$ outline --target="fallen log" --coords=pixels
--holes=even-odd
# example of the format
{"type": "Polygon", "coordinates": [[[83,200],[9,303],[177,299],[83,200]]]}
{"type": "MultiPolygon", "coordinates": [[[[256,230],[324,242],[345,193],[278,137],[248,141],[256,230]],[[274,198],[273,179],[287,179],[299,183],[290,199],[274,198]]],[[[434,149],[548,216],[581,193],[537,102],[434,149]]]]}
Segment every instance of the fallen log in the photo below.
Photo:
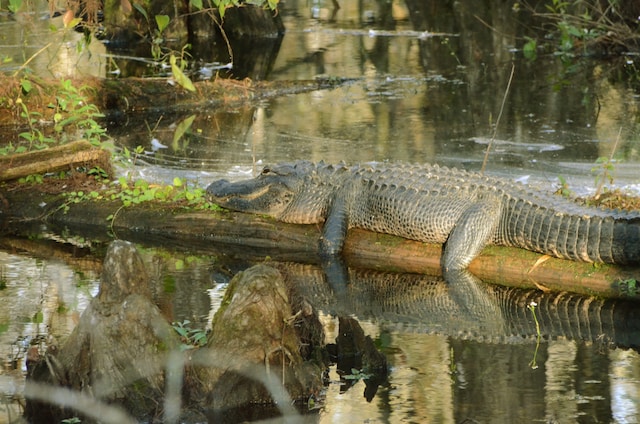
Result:
{"type": "MultiPolygon", "coordinates": [[[[101,112],[109,116],[127,113],[173,112],[187,114],[206,109],[225,107],[235,107],[265,99],[294,94],[334,88],[356,80],[347,78],[319,78],[315,80],[285,81],[254,81],[247,79],[242,81],[223,79],[194,82],[195,91],[189,91],[177,85],[166,78],[145,78],[103,79],[92,77],[72,81],[75,87],[80,87],[86,98],[86,103],[95,105],[101,112]]],[[[12,101],[19,98],[29,111],[39,113],[43,121],[53,121],[55,109],[46,106],[55,103],[60,89],[60,80],[33,79],[33,88],[27,95],[23,93],[19,78],[0,75],[0,95],[12,101]]],[[[0,108],[0,126],[8,125],[15,126],[21,109],[16,105],[0,108]]]]}
{"type": "MultiPolygon", "coordinates": [[[[16,231],[21,221],[41,221],[85,237],[117,237],[149,244],[158,243],[207,253],[234,252],[259,260],[269,257],[304,262],[318,262],[318,240],[321,234],[320,226],[287,224],[262,216],[224,211],[192,211],[180,208],[171,208],[164,204],[138,205],[124,208],[117,202],[85,202],[68,205],[66,212],[60,207],[66,200],[61,196],[25,191],[5,193],[10,208],[0,209],[0,219],[4,218],[6,227],[16,231]],[[115,213],[112,221],[106,219],[115,213]],[[44,205],[37,209],[32,205],[44,205]]],[[[470,271],[485,282],[514,287],[538,289],[546,291],[566,291],[609,298],[628,298],[640,300],[640,294],[636,284],[640,268],[575,262],[554,258],[515,248],[488,246],[470,266],[470,271]]],[[[349,266],[391,271],[432,274],[440,274],[441,246],[408,240],[398,237],[361,230],[349,230],[344,253],[349,266]]]]}
{"type": "Polygon", "coordinates": [[[84,166],[88,168],[99,166],[105,170],[110,169],[110,152],[91,145],[88,141],[81,140],[44,149],[6,156],[0,156],[0,181],[8,181],[33,175],[70,169],[80,166],[84,166]]]}

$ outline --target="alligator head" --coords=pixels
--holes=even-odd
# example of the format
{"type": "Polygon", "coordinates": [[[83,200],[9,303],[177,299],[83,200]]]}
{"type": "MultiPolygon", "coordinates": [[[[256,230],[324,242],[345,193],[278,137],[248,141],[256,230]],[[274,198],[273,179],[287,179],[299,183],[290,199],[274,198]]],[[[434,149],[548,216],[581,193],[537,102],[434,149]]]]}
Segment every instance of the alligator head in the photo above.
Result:
{"type": "Polygon", "coordinates": [[[255,179],[236,182],[221,180],[212,183],[206,189],[209,200],[227,209],[243,212],[265,214],[284,222],[306,224],[322,222],[329,205],[331,195],[335,189],[334,185],[328,183],[336,169],[331,166],[304,161],[266,166],[255,179]]]}

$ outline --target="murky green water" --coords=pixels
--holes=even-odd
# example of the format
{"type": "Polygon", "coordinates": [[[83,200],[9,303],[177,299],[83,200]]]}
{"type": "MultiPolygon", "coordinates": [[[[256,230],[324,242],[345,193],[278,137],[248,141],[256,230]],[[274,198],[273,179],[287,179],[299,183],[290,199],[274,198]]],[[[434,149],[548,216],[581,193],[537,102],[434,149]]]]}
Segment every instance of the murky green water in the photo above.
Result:
{"type": "MultiPolygon", "coordinates": [[[[221,176],[233,179],[250,175],[255,164],[300,159],[352,162],[394,160],[428,162],[479,170],[488,141],[496,134],[487,169],[493,174],[522,179],[551,188],[562,175],[577,193],[595,189],[592,168],[599,157],[614,155],[614,185],[636,192],[640,190],[639,100],[635,56],[606,61],[581,56],[567,61],[555,55],[541,56],[533,63],[523,59],[519,49],[531,28],[518,23],[526,17],[514,15],[511,5],[489,0],[476,7],[435,2],[428,7],[417,2],[349,2],[333,13],[328,2],[287,1],[280,10],[288,30],[271,59],[270,71],[237,66],[238,77],[250,76],[274,80],[311,79],[322,75],[357,79],[337,89],[281,97],[242,108],[204,111],[196,116],[189,132],[175,141],[176,126],[190,115],[125,116],[107,123],[117,145],[133,148],[141,144],[148,152],[130,172],[161,181],[184,175],[204,185],[221,176]],[[514,72],[500,122],[496,123],[513,66],[514,72]],[[167,147],[153,151],[152,139],[167,147]]],[[[390,327],[368,315],[362,325],[388,356],[391,372],[388,384],[380,388],[371,403],[365,400],[362,380],[342,394],[334,369],[319,422],[636,422],[640,411],[640,335],[626,327],[616,327],[616,344],[602,327],[585,330],[583,323],[562,320],[560,333],[536,346],[535,338],[483,339],[450,332],[424,332],[411,325],[390,327]]],[[[0,291],[0,355],[3,361],[0,386],[6,398],[20,392],[22,364],[20,344],[45,342],[47,337],[67,335],[98,285],[98,261],[79,261],[85,251],[62,244],[65,255],[53,257],[58,248],[34,249],[5,244],[0,252],[0,278],[7,286],[0,291]]],[[[225,257],[150,249],[144,256],[155,283],[157,299],[167,316],[205,326],[229,276],[249,263],[217,266],[225,257]]],[[[17,63],[39,50],[48,24],[43,25],[40,16],[18,23],[4,15],[0,23],[2,54],[8,51],[17,63]]],[[[106,50],[97,50],[91,57],[94,63],[79,68],[73,43],[33,63],[39,70],[61,75],[78,71],[106,76],[112,72],[106,50]]],[[[0,423],[15,416],[17,406],[0,406],[0,423]]],[[[511,305],[527,316],[526,304],[511,305]]],[[[2,71],[13,71],[16,63],[2,66],[2,71]]]]}

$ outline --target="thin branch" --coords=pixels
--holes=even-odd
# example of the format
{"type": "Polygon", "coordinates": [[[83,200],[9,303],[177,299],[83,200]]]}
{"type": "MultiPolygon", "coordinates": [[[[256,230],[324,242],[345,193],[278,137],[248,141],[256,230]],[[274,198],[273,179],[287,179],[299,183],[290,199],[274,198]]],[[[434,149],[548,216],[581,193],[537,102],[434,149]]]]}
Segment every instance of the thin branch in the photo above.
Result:
{"type": "Polygon", "coordinates": [[[511,72],[509,78],[507,86],[504,94],[501,106],[495,125],[493,134],[487,146],[480,173],[484,173],[488,159],[489,153],[493,143],[496,137],[498,128],[503,111],[510,88],[514,74],[516,65],[512,64],[511,72]]]}

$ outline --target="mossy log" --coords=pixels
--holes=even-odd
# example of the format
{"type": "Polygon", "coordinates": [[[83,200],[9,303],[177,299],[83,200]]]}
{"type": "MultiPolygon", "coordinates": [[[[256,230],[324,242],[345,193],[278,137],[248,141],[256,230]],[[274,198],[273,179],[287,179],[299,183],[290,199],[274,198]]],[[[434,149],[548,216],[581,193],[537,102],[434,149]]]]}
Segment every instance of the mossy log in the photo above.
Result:
{"type": "Polygon", "coordinates": [[[41,150],[39,150],[8,156],[0,156],[0,181],[5,181],[22,178],[31,175],[41,174],[63,170],[71,169],[78,166],[85,166],[88,168],[99,166],[106,170],[110,169],[110,152],[97,148],[86,141],[81,140],[41,150]]]}
{"type": "MultiPolygon", "coordinates": [[[[118,237],[141,242],[176,246],[206,253],[236,252],[257,260],[267,257],[306,262],[318,262],[318,242],[321,232],[321,225],[298,225],[282,223],[263,216],[223,211],[191,211],[180,208],[172,209],[163,204],[141,205],[123,208],[118,203],[102,201],[71,204],[66,212],[59,208],[65,198],[42,193],[21,191],[6,193],[8,207],[0,211],[0,220],[4,217],[5,227],[15,229],[21,221],[45,221],[52,225],[62,227],[85,237],[95,237],[100,232],[105,239],[110,231],[118,237]],[[115,217],[112,222],[106,219],[115,212],[115,217]],[[38,204],[46,206],[34,208],[38,204]]],[[[558,259],[515,248],[488,246],[471,265],[469,270],[484,281],[512,287],[531,288],[549,291],[565,291],[611,298],[627,298],[640,299],[636,284],[640,269],[608,265],[597,265],[558,259]]],[[[440,274],[441,246],[414,241],[388,235],[354,229],[349,231],[344,254],[350,266],[391,271],[433,274],[440,274]]]]}

